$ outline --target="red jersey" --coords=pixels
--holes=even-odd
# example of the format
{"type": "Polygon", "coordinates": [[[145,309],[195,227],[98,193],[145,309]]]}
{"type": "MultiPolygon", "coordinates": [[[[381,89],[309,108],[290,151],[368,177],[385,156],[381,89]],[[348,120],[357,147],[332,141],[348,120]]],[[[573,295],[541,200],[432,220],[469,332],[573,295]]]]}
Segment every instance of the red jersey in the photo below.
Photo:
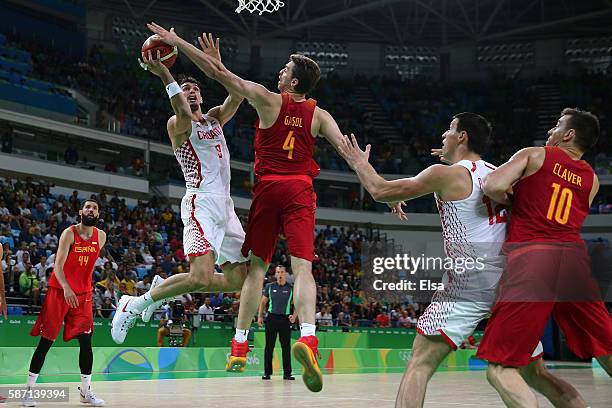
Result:
{"type": "Polygon", "coordinates": [[[557,147],[545,147],[545,157],[542,167],[534,174],[521,180],[513,187],[514,197],[507,242],[581,242],[580,230],[585,219],[589,212],[589,197],[592,189],[594,178],[594,172],[590,165],[583,160],[574,160],[564,151],[557,147]]]}
{"type": "MultiPolygon", "coordinates": [[[[63,269],[67,282],[76,294],[80,294],[87,293],[92,291],[92,276],[94,267],[100,251],[100,246],[98,236],[98,229],[94,227],[92,235],[89,240],[84,240],[79,234],[74,224],[70,228],[74,235],[74,242],[70,248],[63,269]]],[[[53,271],[49,280],[48,286],[62,289],[53,271]]]]}
{"type": "Polygon", "coordinates": [[[320,173],[320,168],[313,158],[313,151],[316,138],[311,135],[311,126],[317,102],[313,99],[297,102],[287,93],[282,93],[282,105],[276,122],[269,128],[265,129],[257,128],[254,147],[255,151],[255,161],[254,170],[257,177],[270,174],[281,175],[304,175],[314,178],[320,173]]]}

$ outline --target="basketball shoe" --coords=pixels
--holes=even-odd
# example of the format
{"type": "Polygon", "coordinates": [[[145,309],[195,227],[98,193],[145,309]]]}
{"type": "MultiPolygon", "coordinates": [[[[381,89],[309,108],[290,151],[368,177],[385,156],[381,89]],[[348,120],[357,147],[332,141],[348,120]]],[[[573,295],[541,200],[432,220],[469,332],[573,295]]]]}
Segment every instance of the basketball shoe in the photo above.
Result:
{"type": "Polygon", "coordinates": [[[293,355],[303,368],[302,376],[304,383],[309,390],[313,392],[321,392],[323,385],[323,378],[317,361],[317,357],[321,358],[318,349],[318,339],[314,336],[301,336],[295,343],[292,348],[293,355]]]}
{"type": "Polygon", "coordinates": [[[114,316],[112,322],[111,335],[116,344],[122,344],[127,336],[128,331],[135,323],[138,316],[142,313],[133,306],[133,301],[137,297],[125,295],[121,297],[114,316]]]}
{"type": "Polygon", "coordinates": [[[232,344],[231,353],[226,366],[226,371],[231,372],[244,372],[247,362],[247,353],[251,351],[248,344],[248,340],[241,342],[237,342],[236,339],[232,339],[231,346],[232,344]]]}
{"type": "Polygon", "coordinates": [[[27,391],[22,399],[21,404],[21,406],[26,407],[36,407],[37,405],[36,401],[33,398],[31,392],[30,393],[31,389],[29,386],[26,390],[27,391]]]}
{"type": "MultiPolygon", "coordinates": [[[[141,316],[143,322],[149,322],[154,313],[158,308],[167,303],[167,299],[162,299],[152,304],[144,309],[141,316]]],[[[156,274],[151,284],[149,292],[164,281],[162,277],[156,274]]]]}
{"type": "Polygon", "coordinates": [[[82,389],[81,391],[81,387],[78,387],[80,396],[80,402],[84,404],[88,404],[95,407],[100,407],[105,405],[105,401],[97,397],[89,387],[89,389],[84,396],[82,389]]]}

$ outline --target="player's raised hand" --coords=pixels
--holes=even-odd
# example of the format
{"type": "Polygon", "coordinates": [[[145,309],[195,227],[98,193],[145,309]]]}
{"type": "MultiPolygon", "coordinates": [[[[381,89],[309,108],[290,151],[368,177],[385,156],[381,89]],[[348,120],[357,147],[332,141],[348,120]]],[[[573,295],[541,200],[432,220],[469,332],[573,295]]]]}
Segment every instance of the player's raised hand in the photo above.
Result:
{"type": "Polygon", "coordinates": [[[216,60],[221,61],[220,49],[219,45],[220,41],[219,37],[213,39],[212,33],[202,33],[201,37],[198,37],[198,41],[203,52],[216,60]]]}
{"type": "Polygon", "coordinates": [[[170,31],[167,30],[154,22],[150,22],[152,23],[147,23],[147,28],[151,31],[156,34],[160,37],[162,41],[169,45],[173,46],[177,46],[181,40],[180,36],[175,33],[174,28],[170,28],[170,31]]]}
{"type": "Polygon", "coordinates": [[[357,166],[361,164],[368,163],[370,152],[371,146],[369,143],[365,148],[365,150],[361,150],[353,133],[350,137],[344,135],[343,140],[338,147],[338,151],[346,161],[349,166],[353,169],[357,166]]]}
{"type": "Polygon", "coordinates": [[[439,160],[444,163],[448,164],[452,164],[451,162],[446,159],[445,158],[443,155],[443,149],[439,148],[432,148],[431,151],[431,155],[435,157],[439,157],[439,160]]]}
{"type": "Polygon", "coordinates": [[[77,308],[79,304],[78,299],[73,290],[68,286],[67,285],[64,289],[64,296],[66,301],[70,306],[72,308],[77,308]]]}
{"type": "Polygon", "coordinates": [[[408,220],[407,216],[404,212],[402,207],[406,205],[404,201],[400,201],[400,202],[391,203],[387,203],[388,207],[391,208],[391,212],[395,215],[401,220],[408,220]]]}
{"type": "Polygon", "coordinates": [[[166,72],[169,70],[161,61],[161,57],[160,50],[157,50],[156,55],[154,59],[150,49],[147,53],[142,53],[142,60],[138,59],[140,66],[145,70],[147,70],[160,77],[166,72]]]}

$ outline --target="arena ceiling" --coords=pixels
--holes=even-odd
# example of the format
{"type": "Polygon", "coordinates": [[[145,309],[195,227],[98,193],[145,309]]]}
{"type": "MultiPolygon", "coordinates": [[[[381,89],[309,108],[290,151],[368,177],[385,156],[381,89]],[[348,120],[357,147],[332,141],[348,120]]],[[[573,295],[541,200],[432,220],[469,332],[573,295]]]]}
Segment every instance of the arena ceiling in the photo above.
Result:
{"type": "Polygon", "coordinates": [[[150,20],[160,21],[164,24],[181,24],[191,27],[200,27],[202,31],[244,36],[255,39],[280,38],[315,41],[361,41],[403,45],[417,44],[421,45],[442,46],[465,41],[473,41],[481,43],[553,37],[573,37],[606,35],[612,33],[612,25],[608,22],[612,16],[612,0],[431,0],[284,0],[285,6],[277,12],[260,16],[244,12],[236,15],[237,0],[189,0],[181,1],[155,0],[110,0],[103,2],[85,0],[89,9],[99,9],[132,18],[143,23],[150,20]]]}

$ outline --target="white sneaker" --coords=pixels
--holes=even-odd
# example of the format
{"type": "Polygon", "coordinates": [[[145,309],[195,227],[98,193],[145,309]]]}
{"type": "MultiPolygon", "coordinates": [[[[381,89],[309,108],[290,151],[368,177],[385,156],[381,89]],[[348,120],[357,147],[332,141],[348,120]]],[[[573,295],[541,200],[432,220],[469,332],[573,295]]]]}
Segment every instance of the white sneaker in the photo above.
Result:
{"type": "MultiPolygon", "coordinates": [[[[167,299],[162,299],[152,304],[143,310],[141,317],[144,322],[149,322],[151,318],[157,309],[161,307],[162,305],[167,304],[167,299]]],[[[149,292],[154,288],[163,282],[165,280],[161,276],[155,275],[151,284],[149,292]]]]}
{"type": "MultiPolygon", "coordinates": [[[[29,392],[26,392],[25,396],[22,399],[22,404],[20,404],[24,407],[36,407],[37,404],[35,400],[34,400],[29,392]]],[[[27,390],[28,391],[32,388],[28,387],[27,390]]]]}
{"type": "Polygon", "coordinates": [[[116,344],[122,344],[126,337],[129,329],[135,324],[137,318],[141,314],[131,306],[135,298],[137,297],[125,295],[121,297],[114,316],[112,322],[111,335],[116,344]]]}
{"type": "Polygon", "coordinates": [[[100,407],[105,405],[105,401],[97,397],[96,396],[90,388],[84,396],[81,389],[81,387],[78,387],[80,396],[80,402],[84,404],[89,404],[92,406],[96,407],[100,407]]]}

